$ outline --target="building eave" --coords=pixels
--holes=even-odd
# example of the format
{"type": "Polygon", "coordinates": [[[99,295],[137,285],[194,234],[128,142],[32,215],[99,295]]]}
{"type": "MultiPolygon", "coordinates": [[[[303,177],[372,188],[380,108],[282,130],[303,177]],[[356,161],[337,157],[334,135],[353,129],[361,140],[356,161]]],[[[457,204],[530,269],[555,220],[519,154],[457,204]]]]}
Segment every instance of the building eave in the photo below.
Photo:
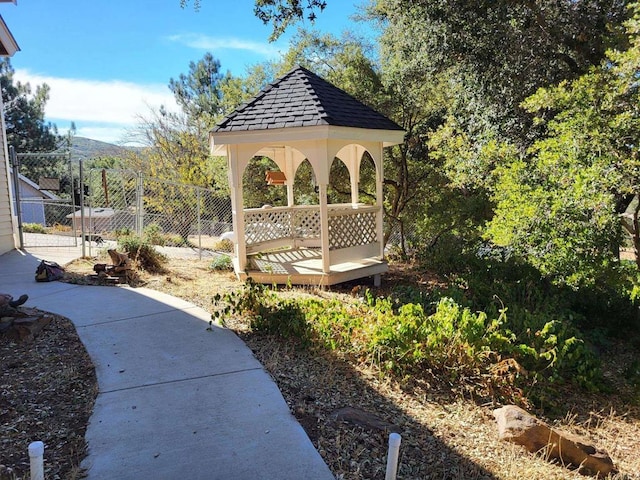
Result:
{"type": "Polygon", "coordinates": [[[7,57],[11,57],[20,49],[16,41],[11,32],[4,21],[4,20],[0,15],[0,56],[7,57]]]}

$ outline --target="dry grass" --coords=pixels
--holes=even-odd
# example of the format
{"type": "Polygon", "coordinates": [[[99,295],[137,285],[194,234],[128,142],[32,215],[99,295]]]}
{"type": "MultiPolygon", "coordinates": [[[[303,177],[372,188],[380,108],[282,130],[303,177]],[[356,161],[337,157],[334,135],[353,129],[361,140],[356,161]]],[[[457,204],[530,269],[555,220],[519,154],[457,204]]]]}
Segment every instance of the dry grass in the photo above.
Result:
{"type": "MultiPolygon", "coordinates": [[[[349,406],[370,412],[400,428],[402,436],[399,479],[584,479],[582,475],[511,445],[499,441],[491,411],[501,405],[490,403],[480,405],[463,390],[426,371],[422,377],[401,380],[388,378],[370,366],[354,363],[333,353],[303,349],[294,342],[252,333],[243,319],[229,319],[226,324],[244,340],[276,381],[292,412],[304,427],[312,441],[338,479],[371,479],[384,477],[387,432],[368,429],[336,421],[331,415],[339,408],[349,406]]],[[[620,344],[605,357],[605,366],[616,387],[613,394],[588,394],[582,391],[567,390],[554,400],[561,412],[545,419],[556,427],[582,435],[610,454],[621,473],[611,478],[640,479],[640,414],[638,393],[626,388],[619,378],[630,359],[628,345],[620,344]]],[[[229,291],[240,286],[232,274],[210,271],[207,261],[185,260],[170,260],[169,274],[152,276],[141,273],[140,284],[183,298],[210,310],[212,295],[229,291]]],[[[306,295],[346,295],[345,291],[317,291],[306,289],[300,292],[306,295]]],[[[91,263],[77,263],[72,269],[80,273],[92,269],[91,263]]]]}

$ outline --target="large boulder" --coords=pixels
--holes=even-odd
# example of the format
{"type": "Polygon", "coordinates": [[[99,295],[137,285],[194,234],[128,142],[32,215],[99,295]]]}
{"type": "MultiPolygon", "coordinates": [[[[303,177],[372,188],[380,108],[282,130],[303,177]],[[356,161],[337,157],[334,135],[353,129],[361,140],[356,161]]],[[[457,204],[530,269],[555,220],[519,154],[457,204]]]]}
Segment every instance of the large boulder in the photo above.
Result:
{"type": "Polygon", "coordinates": [[[501,408],[494,410],[493,414],[497,421],[500,439],[522,445],[530,452],[543,452],[546,458],[561,460],[563,465],[570,466],[578,469],[581,473],[605,475],[616,472],[613,462],[607,453],[591,445],[581,437],[554,429],[522,409],[514,405],[508,405],[501,408]]]}

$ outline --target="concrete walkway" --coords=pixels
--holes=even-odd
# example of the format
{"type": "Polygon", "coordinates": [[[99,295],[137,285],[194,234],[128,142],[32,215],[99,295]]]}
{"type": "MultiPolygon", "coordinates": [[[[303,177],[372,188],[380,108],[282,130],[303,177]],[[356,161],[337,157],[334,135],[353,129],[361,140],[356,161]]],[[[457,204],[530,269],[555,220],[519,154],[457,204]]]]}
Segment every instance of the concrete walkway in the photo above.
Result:
{"type": "Polygon", "coordinates": [[[81,465],[88,469],[88,479],[216,479],[331,480],[333,476],[288,408],[275,384],[243,342],[231,331],[213,326],[213,331],[207,331],[210,316],[203,310],[183,300],[144,288],[80,286],[58,282],[36,283],[33,275],[41,257],[64,264],[75,255],[67,249],[49,249],[23,253],[16,251],[0,256],[0,292],[14,295],[29,294],[28,306],[60,314],[72,320],[95,365],[99,384],[99,393],[86,435],[90,453],[81,465]]]}

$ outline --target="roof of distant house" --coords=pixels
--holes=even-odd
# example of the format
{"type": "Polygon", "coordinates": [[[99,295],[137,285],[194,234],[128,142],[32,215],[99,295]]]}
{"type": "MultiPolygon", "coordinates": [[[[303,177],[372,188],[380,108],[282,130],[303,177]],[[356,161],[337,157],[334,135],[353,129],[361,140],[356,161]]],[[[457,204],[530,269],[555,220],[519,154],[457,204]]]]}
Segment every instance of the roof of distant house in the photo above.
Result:
{"type": "MultiPolygon", "coordinates": [[[[41,189],[39,185],[24,175],[19,173],[18,178],[20,182],[29,187],[32,192],[37,192],[43,198],[47,198],[53,200],[60,200],[59,196],[47,190],[41,189]]],[[[13,173],[13,169],[9,169],[9,176],[12,177],[13,173]]]]}
{"type": "Polygon", "coordinates": [[[113,208],[103,208],[105,207],[93,208],[85,207],[76,211],[67,215],[66,214],[66,218],[79,218],[83,215],[87,218],[109,218],[113,216],[117,213],[113,208]]]}
{"type": "Polygon", "coordinates": [[[370,129],[403,131],[401,127],[391,120],[305,68],[298,66],[260,91],[254,98],[239,107],[220,122],[212,131],[217,132],[228,132],[262,130],[325,125],[370,129]]]}

